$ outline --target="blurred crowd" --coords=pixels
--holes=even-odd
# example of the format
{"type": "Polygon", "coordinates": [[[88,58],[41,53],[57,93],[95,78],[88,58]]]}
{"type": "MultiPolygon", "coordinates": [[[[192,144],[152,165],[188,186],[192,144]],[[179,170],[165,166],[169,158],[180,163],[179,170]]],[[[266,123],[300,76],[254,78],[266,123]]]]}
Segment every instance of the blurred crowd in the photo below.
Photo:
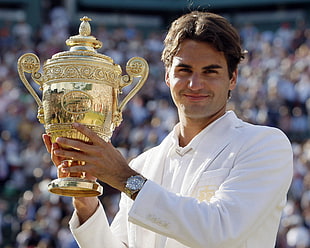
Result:
{"type": "MultiPolygon", "coordinates": [[[[55,7],[49,14],[45,23],[39,30],[33,30],[27,22],[5,23],[0,27],[0,247],[11,248],[76,248],[77,246],[68,228],[68,221],[73,210],[70,197],[63,197],[47,192],[47,185],[57,174],[41,139],[44,129],[37,119],[37,105],[19,78],[17,71],[17,59],[24,53],[31,52],[37,54],[42,63],[54,54],[68,49],[65,44],[66,39],[78,33],[78,27],[71,28],[64,9],[55,7]]],[[[246,57],[240,66],[237,88],[232,92],[232,97],[229,102],[229,109],[233,109],[241,119],[254,123],[279,127],[287,134],[291,141],[294,153],[294,177],[282,219],[278,237],[277,248],[310,248],[310,138],[309,134],[310,90],[310,26],[303,22],[282,24],[275,30],[262,30],[248,23],[238,27],[244,47],[247,51],[246,57]]],[[[144,87],[127,105],[123,113],[123,122],[114,132],[112,142],[123,154],[129,160],[145,150],[158,144],[178,120],[176,112],[169,95],[169,91],[164,82],[164,68],[160,59],[165,31],[155,30],[146,33],[134,27],[122,27],[109,29],[102,25],[96,25],[91,34],[103,42],[103,46],[98,52],[108,55],[124,68],[128,59],[134,56],[141,56],[149,62],[150,74],[144,87]]],[[[104,185],[104,195],[100,197],[111,222],[118,209],[119,193],[108,186],[104,185]]],[[[32,82],[33,88],[40,94],[39,86],[32,82]]],[[[130,91],[125,89],[123,95],[130,91]]]]}

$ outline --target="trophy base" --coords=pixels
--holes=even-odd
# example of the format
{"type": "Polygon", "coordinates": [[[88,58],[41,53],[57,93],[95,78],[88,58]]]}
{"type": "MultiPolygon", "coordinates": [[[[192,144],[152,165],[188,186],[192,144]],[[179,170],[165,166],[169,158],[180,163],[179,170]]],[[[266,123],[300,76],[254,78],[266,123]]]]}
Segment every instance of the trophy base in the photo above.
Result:
{"type": "Polygon", "coordinates": [[[68,177],[64,178],[59,178],[54,180],[48,185],[48,189],[50,192],[58,195],[74,197],[89,197],[102,195],[103,191],[103,187],[99,184],[96,182],[90,180],[78,178],[68,177]]]}

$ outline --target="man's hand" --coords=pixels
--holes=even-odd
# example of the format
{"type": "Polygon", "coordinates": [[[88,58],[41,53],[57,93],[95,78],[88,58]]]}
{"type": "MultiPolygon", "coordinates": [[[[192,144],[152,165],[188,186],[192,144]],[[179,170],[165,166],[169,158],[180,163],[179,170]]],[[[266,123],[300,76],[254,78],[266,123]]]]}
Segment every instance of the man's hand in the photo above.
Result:
{"type": "Polygon", "coordinates": [[[107,142],[102,139],[94,132],[82,124],[74,123],[72,126],[89,138],[90,142],[86,143],[81,141],[60,137],[56,139],[56,144],[50,145],[49,140],[45,141],[47,148],[52,154],[52,159],[55,164],[60,166],[61,173],[86,172],[86,175],[91,175],[100,180],[123,192],[126,180],[131,176],[138,174],[130,168],[126,160],[118,150],[109,142],[107,142]],[[59,163],[62,159],[70,159],[80,161],[84,161],[85,165],[81,166],[79,165],[68,167],[63,164],[59,163]]]}
{"type": "Polygon", "coordinates": [[[65,159],[61,157],[55,155],[54,150],[60,149],[59,148],[58,144],[54,143],[51,142],[51,138],[49,135],[45,134],[43,134],[42,137],[43,140],[46,148],[47,150],[51,155],[51,159],[54,164],[57,168],[57,174],[59,178],[64,177],[66,177],[68,173],[63,173],[61,169],[64,166],[66,166],[66,163],[62,163],[62,161],[65,159]]]}
{"type": "MultiPolygon", "coordinates": [[[[75,197],[77,198],[73,198],[73,206],[75,207],[79,220],[80,224],[83,224],[87,219],[93,215],[97,208],[99,203],[97,197],[75,197]]],[[[54,151],[60,148],[58,144],[56,143],[52,143],[51,140],[50,136],[46,134],[43,134],[42,137],[47,150],[51,155],[51,158],[53,162],[58,169],[57,173],[59,178],[63,177],[67,177],[69,173],[63,170],[65,169],[62,169],[67,167],[67,163],[66,162],[62,162],[64,158],[59,156],[56,156],[54,151]]],[[[85,177],[88,179],[92,180],[96,180],[96,178],[86,173],[85,177]]]]}

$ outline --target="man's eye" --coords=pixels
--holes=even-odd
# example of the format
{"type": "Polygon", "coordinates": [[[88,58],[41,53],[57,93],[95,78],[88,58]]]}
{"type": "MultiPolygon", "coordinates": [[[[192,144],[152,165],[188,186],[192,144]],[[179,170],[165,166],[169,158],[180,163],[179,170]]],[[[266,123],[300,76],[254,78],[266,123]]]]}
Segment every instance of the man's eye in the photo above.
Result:
{"type": "Polygon", "coordinates": [[[191,70],[187,68],[180,68],[179,71],[182,72],[191,72],[191,70]]]}
{"type": "Polygon", "coordinates": [[[210,74],[217,73],[217,71],[215,70],[206,70],[205,72],[206,74],[210,74]]]}

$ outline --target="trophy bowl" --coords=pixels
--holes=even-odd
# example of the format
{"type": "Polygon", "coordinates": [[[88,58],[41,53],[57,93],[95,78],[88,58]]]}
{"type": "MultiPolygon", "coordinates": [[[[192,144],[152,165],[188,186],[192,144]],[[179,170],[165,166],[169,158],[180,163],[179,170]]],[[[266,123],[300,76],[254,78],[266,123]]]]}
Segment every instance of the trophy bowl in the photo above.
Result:
{"type": "MultiPolygon", "coordinates": [[[[38,119],[44,126],[46,133],[50,135],[52,142],[55,142],[57,137],[63,137],[80,140],[87,143],[90,139],[72,127],[72,123],[77,122],[85,125],[106,141],[110,140],[114,130],[122,122],[122,110],[128,102],[140,89],[144,84],[147,78],[149,70],[147,62],[143,58],[137,57],[132,58],[127,62],[126,69],[127,74],[123,75],[121,67],[113,62],[113,59],[96,51],[102,46],[102,42],[91,36],[90,18],[84,17],[80,19],[79,35],[71,36],[66,42],[70,50],[55,54],[42,65],[43,72],[39,72],[41,67],[39,58],[33,53],[23,54],[18,60],[18,71],[20,79],[38,104],[38,119]],[[39,85],[42,92],[42,100],[29,82],[25,73],[31,73],[32,80],[39,85]],[[123,88],[134,83],[133,87],[121,101],[118,100],[123,88]]],[[[103,188],[99,183],[85,178],[85,173],[72,173],[67,176],[52,180],[48,186],[50,192],[60,195],[75,197],[97,196],[102,194],[103,188]]],[[[66,160],[69,166],[84,165],[83,161],[66,160]]]]}

